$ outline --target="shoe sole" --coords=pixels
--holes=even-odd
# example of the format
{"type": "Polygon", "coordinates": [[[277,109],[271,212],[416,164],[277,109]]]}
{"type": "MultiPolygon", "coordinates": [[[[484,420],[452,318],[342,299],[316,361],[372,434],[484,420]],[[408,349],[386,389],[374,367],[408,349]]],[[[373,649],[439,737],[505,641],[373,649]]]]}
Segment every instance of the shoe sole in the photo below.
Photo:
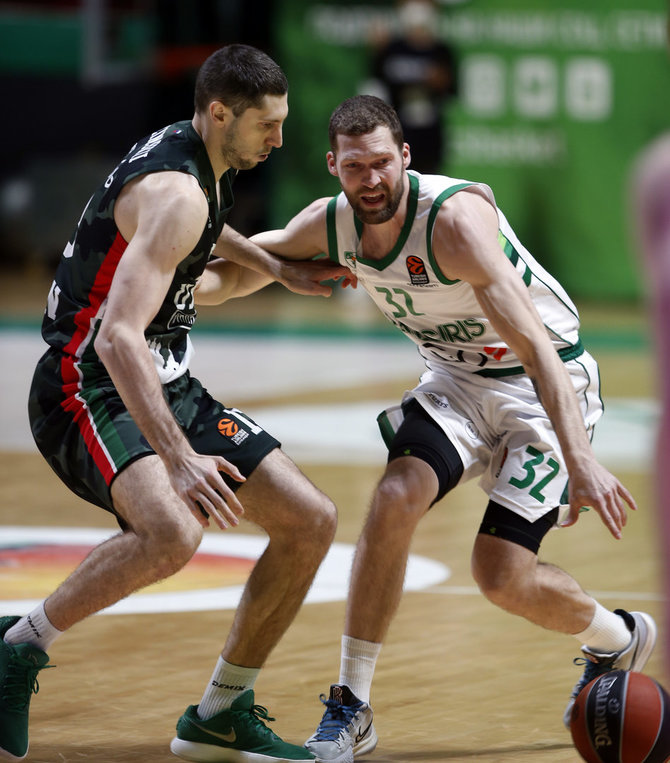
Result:
{"type": "MultiPolygon", "coordinates": [[[[364,738],[352,747],[342,751],[342,754],[335,758],[323,758],[319,756],[318,752],[311,750],[316,756],[316,763],[354,763],[354,758],[359,758],[372,752],[377,747],[378,738],[374,726],[371,725],[364,738]]],[[[308,750],[310,748],[306,745],[308,750]]]]}
{"type": "Polygon", "coordinates": [[[353,752],[355,757],[359,757],[370,753],[377,747],[378,739],[374,726],[371,725],[369,731],[361,741],[354,745],[353,752]]]}
{"type": "Polygon", "coordinates": [[[0,759],[11,761],[22,761],[26,758],[28,754],[28,749],[22,756],[17,756],[2,748],[0,748],[0,759]]]}
{"type": "Polygon", "coordinates": [[[175,737],[170,744],[170,749],[173,754],[192,763],[315,763],[313,758],[291,759],[287,758],[255,753],[212,745],[188,741],[175,737]]]}
{"type": "Polygon", "coordinates": [[[343,753],[336,758],[323,758],[319,756],[317,752],[312,753],[316,756],[314,763],[354,763],[354,754],[352,748],[348,748],[342,752],[343,753]]]}

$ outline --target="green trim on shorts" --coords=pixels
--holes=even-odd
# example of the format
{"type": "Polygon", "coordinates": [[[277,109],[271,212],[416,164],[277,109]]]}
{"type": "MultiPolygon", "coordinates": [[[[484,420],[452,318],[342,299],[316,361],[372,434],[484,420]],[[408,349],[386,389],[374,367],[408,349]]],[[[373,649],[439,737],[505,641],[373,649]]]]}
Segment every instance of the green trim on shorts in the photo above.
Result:
{"type": "Polygon", "coordinates": [[[389,448],[395,434],[395,431],[390,421],[386,411],[383,411],[378,415],[377,420],[378,426],[383,440],[387,448],[389,448]]]}
{"type": "MultiPolygon", "coordinates": [[[[485,369],[474,372],[477,375],[489,378],[498,378],[515,375],[524,374],[525,370],[522,365],[505,369],[485,369]]],[[[559,356],[564,363],[574,359],[582,355],[586,351],[580,338],[576,343],[560,349],[557,351],[559,356]]]]}

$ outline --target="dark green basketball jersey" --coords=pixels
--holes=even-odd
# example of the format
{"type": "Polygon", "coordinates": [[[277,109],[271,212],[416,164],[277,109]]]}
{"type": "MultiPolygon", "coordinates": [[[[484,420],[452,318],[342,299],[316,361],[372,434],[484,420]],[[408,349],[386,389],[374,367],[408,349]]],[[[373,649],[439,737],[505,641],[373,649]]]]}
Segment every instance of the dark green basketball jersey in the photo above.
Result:
{"type": "Polygon", "coordinates": [[[89,201],[62,256],[50,291],[42,328],[43,337],[50,346],[64,353],[63,370],[64,382],[83,382],[106,372],[94,349],[94,340],[106,307],[108,294],[116,268],[127,246],[114,221],[114,205],[124,185],[139,175],[167,170],[189,173],[197,179],[209,204],[208,220],[198,243],[191,253],[180,262],[162,305],[145,332],[148,346],[154,357],[162,384],[176,378],[186,370],[191,352],[188,332],[195,321],[194,288],[203,271],[233,203],[232,182],[235,171],[230,169],[219,181],[220,207],[217,197],[215,178],[204,144],[189,120],[168,126],[137,142],[89,201]]]}

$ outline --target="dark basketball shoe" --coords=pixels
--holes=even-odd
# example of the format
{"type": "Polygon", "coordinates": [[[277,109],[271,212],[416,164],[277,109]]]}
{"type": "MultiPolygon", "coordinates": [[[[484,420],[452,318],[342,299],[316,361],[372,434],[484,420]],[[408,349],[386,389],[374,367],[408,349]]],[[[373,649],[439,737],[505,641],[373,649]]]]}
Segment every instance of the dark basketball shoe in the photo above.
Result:
{"type": "Polygon", "coordinates": [[[29,706],[32,694],[37,693],[39,688],[37,677],[40,670],[48,666],[48,654],[28,644],[11,645],[4,642],[3,637],[7,630],[18,621],[20,617],[0,617],[0,758],[17,761],[25,758],[28,752],[29,742],[28,734],[29,706]]]}
{"type": "Polygon", "coordinates": [[[312,763],[315,757],[302,747],[284,742],[265,725],[264,721],[273,721],[265,707],[254,704],[254,692],[250,688],[234,700],[230,709],[224,710],[206,720],[198,718],[196,706],[189,706],[177,723],[177,736],[171,741],[171,752],[188,761],[204,762],[269,763],[312,763]]]}
{"type": "Polygon", "coordinates": [[[564,713],[563,719],[565,726],[569,729],[572,708],[577,697],[583,688],[595,678],[603,674],[616,669],[630,671],[641,671],[647,662],[655,646],[657,631],[656,624],[650,615],[640,612],[628,612],[620,608],[613,611],[623,618],[632,635],[630,644],[622,651],[607,653],[601,653],[591,649],[586,644],[580,648],[585,658],[575,658],[574,663],[578,665],[584,665],[584,671],[581,678],[574,688],[564,713]]]}

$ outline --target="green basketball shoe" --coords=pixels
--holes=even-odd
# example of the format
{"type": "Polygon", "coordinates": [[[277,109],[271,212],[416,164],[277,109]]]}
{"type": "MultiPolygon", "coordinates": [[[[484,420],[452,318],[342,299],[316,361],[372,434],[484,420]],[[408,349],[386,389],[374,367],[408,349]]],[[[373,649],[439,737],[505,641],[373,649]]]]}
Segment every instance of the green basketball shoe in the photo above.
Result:
{"type": "Polygon", "coordinates": [[[9,645],[2,640],[6,631],[18,621],[20,617],[0,617],[0,757],[12,760],[22,760],[27,754],[29,745],[28,732],[28,713],[30,700],[33,693],[37,693],[39,688],[37,676],[40,670],[48,666],[48,654],[28,644],[9,645]]]}
{"type": "Polygon", "coordinates": [[[302,747],[286,743],[266,726],[264,721],[273,721],[266,708],[254,704],[254,692],[250,689],[240,695],[233,703],[230,709],[223,710],[208,720],[202,720],[197,716],[197,706],[189,706],[177,723],[177,735],[171,742],[171,751],[182,759],[199,763],[307,763],[315,760],[314,756],[302,747]]]}

